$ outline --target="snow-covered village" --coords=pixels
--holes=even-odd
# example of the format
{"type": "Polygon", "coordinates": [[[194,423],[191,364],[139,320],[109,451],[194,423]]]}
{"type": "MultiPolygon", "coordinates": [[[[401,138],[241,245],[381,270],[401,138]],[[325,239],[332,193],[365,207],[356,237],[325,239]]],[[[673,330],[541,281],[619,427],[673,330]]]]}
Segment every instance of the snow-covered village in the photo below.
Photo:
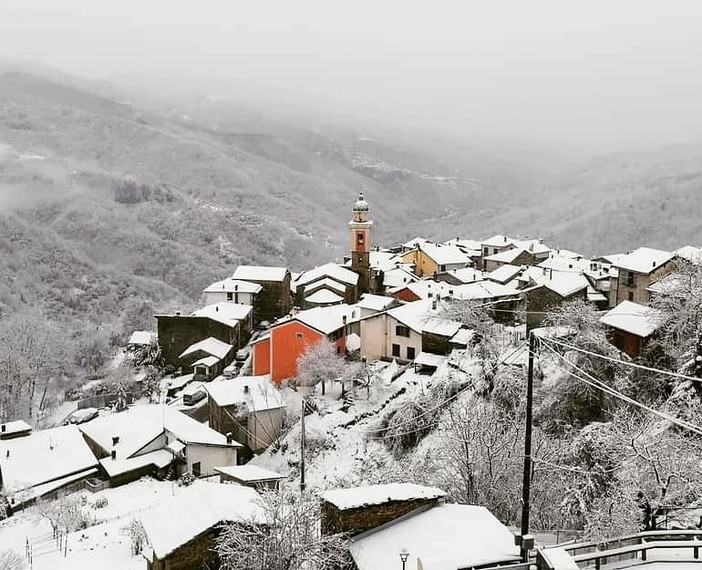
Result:
{"type": "Polygon", "coordinates": [[[287,267],[244,265],[204,289],[197,310],[153,314],[151,330],[137,330],[90,381],[62,396],[63,402],[39,416],[32,409],[3,396],[0,452],[0,568],[136,570],[255,569],[459,570],[500,568],[558,570],[678,563],[682,569],[697,562],[702,534],[701,361],[702,249],[684,244],[672,252],[647,247],[586,257],[527,236],[458,237],[439,244],[420,237],[388,248],[374,242],[371,205],[362,192],[350,205],[348,256],[297,272],[287,267]]]}

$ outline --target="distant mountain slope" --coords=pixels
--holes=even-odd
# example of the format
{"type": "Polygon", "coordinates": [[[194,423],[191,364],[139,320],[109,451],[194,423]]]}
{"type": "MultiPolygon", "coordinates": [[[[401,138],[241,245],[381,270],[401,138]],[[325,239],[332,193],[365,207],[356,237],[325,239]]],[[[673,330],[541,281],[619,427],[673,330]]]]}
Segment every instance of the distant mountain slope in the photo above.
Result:
{"type": "MultiPolygon", "coordinates": [[[[662,149],[654,152],[610,155],[593,160],[579,168],[541,182],[524,194],[524,198],[518,205],[502,203],[455,215],[444,225],[471,228],[471,234],[478,236],[506,233],[544,237],[551,244],[589,254],[601,254],[632,249],[644,245],[674,250],[684,244],[702,244],[702,231],[699,220],[702,191],[702,144],[662,149]]],[[[453,236],[452,228],[447,228],[446,236],[453,236]]]]}
{"type": "Polygon", "coordinates": [[[0,285],[0,311],[21,310],[23,303],[48,310],[57,318],[113,318],[125,299],[159,308],[175,303],[196,302],[204,285],[231,272],[238,263],[287,264],[299,270],[344,254],[347,246],[350,209],[360,187],[365,188],[377,223],[376,241],[394,241],[412,233],[415,222],[447,202],[461,203],[478,186],[448,177],[434,160],[351,137],[340,141],[320,133],[278,124],[255,113],[240,113],[225,101],[205,100],[164,112],[157,108],[141,108],[84,90],[74,81],[70,85],[15,72],[0,76],[0,242],[5,250],[0,266],[9,281],[0,285]],[[140,196],[116,196],[115,190],[126,179],[133,180],[140,196]]]}

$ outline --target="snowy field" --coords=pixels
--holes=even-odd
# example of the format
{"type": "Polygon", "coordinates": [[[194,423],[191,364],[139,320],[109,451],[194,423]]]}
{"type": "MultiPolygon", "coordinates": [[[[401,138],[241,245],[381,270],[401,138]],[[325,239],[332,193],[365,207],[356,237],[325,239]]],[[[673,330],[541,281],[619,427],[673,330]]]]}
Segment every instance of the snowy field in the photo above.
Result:
{"type": "Polygon", "coordinates": [[[65,548],[60,549],[53,537],[50,522],[40,515],[36,507],[31,507],[0,523],[0,544],[3,549],[10,548],[25,557],[29,543],[33,554],[31,568],[38,570],[133,570],[146,568],[146,561],[141,555],[133,556],[131,552],[130,540],[124,529],[132,519],[183,490],[174,483],[145,478],[131,484],[93,494],[86,491],[72,496],[84,495],[88,500],[83,510],[96,520],[97,524],[89,528],[71,533],[67,537],[65,548]],[[109,501],[104,508],[92,507],[101,496],[109,501]]]}

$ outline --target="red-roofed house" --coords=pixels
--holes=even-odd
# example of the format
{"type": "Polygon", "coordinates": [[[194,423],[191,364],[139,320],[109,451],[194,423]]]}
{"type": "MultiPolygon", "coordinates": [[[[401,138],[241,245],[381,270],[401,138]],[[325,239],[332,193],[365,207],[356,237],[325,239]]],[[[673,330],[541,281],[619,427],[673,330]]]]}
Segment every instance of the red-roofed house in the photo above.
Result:
{"type": "Polygon", "coordinates": [[[257,376],[269,374],[272,381],[278,384],[286,379],[294,377],[297,373],[297,360],[311,346],[326,338],[337,346],[337,350],[341,355],[346,352],[346,324],[357,317],[355,309],[345,304],[327,307],[319,307],[300,312],[277,322],[272,325],[268,334],[253,342],[253,374],[257,376]]]}

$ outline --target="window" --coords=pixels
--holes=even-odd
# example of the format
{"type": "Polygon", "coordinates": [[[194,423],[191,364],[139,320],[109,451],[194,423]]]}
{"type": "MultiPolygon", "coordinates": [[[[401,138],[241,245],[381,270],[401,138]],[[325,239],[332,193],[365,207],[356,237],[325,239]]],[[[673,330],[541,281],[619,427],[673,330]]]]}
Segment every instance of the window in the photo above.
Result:
{"type": "Polygon", "coordinates": [[[634,293],[632,292],[628,292],[628,300],[632,302],[634,301],[634,293]]]}
{"type": "Polygon", "coordinates": [[[200,477],[201,475],[201,462],[194,462],[192,465],[192,475],[196,477],[200,477]]]}
{"type": "Polygon", "coordinates": [[[392,356],[396,357],[400,357],[400,345],[396,344],[392,344],[392,356]]]}
{"type": "Polygon", "coordinates": [[[299,332],[295,333],[295,337],[298,341],[299,340],[303,339],[303,333],[299,332]]]}
{"type": "Polygon", "coordinates": [[[446,270],[446,266],[441,264],[439,268],[440,272],[445,272],[446,270]]]}
{"type": "Polygon", "coordinates": [[[358,245],[362,245],[364,242],[364,234],[362,233],[357,233],[356,236],[357,239],[356,240],[358,245]]]}
{"type": "Polygon", "coordinates": [[[226,296],[227,301],[232,301],[233,299],[233,294],[232,292],[228,292],[227,291],[226,296]]]}
{"type": "Polygon", "coordinates": [[[415,348],[413,347],[407,347],[407,359],[410,360],[414,360],[415,358],[415,348]]]}
{"type": "Polygon", "coordinates": [[[406,337],[409,338],[410,334],[410,330],[407,326],[397,325],[396,328],[395,332],[396,336],[406,337]]]}
{"type": "Polygon", "coordinates": [[[635,276],[634,272],[630,271],[627,274],[627,286],[633,287],[635,284],[635,276]]]}

